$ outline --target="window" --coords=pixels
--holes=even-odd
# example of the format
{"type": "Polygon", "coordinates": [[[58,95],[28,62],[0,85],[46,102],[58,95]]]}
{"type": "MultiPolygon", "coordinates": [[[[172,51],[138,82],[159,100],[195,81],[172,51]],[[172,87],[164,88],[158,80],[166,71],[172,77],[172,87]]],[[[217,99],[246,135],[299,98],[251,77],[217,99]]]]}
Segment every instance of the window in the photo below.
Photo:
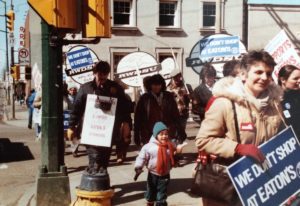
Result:
{"type": "Polygon", "coordinates": [[[180,18],[181,10],[181,0],[165,0],[159,2],[159,21],[158,23],[160,28],[180,28],[181,26],[180,18]]]}
{"type": "MultiPolygon", "coordinates": [[[[164,60],[168,58],[172,58],[173,60],[173,55],[170,53],[159,53],[158,56],[158,62],[160,63],[164,61],[164,60]]],[[[175,56],[176,58],[176,53],[175,56]]]]}
{"type": "Polygon", "coordinates": [[[117,67],[121,59],[127,55],[129,53],[113,53],[113,70],[115,74],[117,71],[117,67]]]}
{"type": "Polygon", "coordinates": [[[111,77],[115,77],[114,76],[117,70],[117,67],[121,59],[128,54],[134,52],[138,51],[138,48],[134,47],[110,47],[110,64],[112,68],[111,77]]]}
{"type": "Polygon", "coordinates": [[[137,24],[136,23],[136,1],[138,0],[111,0],[113,5],[111,9],[111,11],[113,15],[112,26],[113,24],[113,29],[123,28],[124,29],[136,28],[137,24]]]}
{"type": "Polygon", "coordinates": [[[175,18],[176,4],[178,2],[160,2],[159,9],[159,25],[162,26],[174,26],[175,22],[174,23],[175,18]]]}
{"type": "Polygon", "coordinates": [[[216,3],[214,2],[204,2],[203,5],[203,27],[213,27],[215,26],[216,10],[216,3]]]}
{"type": "Polygon", "coordinates": [[[168,58],[172,58],[173,59],[175,57],[177,63],[179,68],[182,68],[183,56],[183,48],[170,48],[156,47],[155,50],[156,58],[159,63],[163,62],[164,60],[168,58]],[[173,55],[174,53],[174,57],[173,55]]]}
{"type": "Polygon", "coordinates": [[[117,0],[119,1],[114,1],[113,4],[114,24],[115,25],[130,25],[130,17],[131,5],[131,1],[121,0],[117,0]]]}

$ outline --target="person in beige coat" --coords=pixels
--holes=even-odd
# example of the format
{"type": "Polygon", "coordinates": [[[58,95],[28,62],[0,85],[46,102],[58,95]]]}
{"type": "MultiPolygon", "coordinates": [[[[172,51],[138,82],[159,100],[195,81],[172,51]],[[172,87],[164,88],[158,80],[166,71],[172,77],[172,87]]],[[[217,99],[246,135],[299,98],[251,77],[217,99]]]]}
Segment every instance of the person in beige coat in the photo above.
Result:
{"type": "MultiPolygon", "coordinates": [[[[213,95],[216,98],[206,113],[195,141],[199,151],[203,151],[209,154],[216,156],[216,162],[231,164],[238,156],[248,156],[259,162],[264,162],[264,156],[257,146],[268,140],[278,132],[282,122],[282,118],[280,104],[280,99],[282,92],[280,88],[273,83],[271,75],[275,65],[273,58],[266,51],[251,51],[241,59],[241,78],[226,77],[216,83],[213,89],[213,95]],[[239,130],[241,142],[237,143],[237,138],[234,117],[233,104],[235,105],[239,130]]],[[[210,200],[203,198],[203,205],[223,205],[210,200]]]]}

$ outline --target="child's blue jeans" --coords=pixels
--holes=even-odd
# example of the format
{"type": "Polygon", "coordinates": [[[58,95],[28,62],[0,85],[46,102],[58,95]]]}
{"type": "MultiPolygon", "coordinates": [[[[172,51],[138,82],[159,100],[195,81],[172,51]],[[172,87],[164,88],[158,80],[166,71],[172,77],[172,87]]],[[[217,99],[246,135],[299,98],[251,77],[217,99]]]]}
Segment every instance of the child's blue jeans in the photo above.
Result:
{"type": "Polygon", "coordinates": [[[166,202],[167,196],[167,188],[170,181],[170,174],[164,175],[165,176],[160,176],[153,174],[149,172],[148,174],[147,183],[147,190],[145,194],[145,199],[149,202],[156,202],[156,205],[159,206],[167,206],[167,200],[166,202]]]}

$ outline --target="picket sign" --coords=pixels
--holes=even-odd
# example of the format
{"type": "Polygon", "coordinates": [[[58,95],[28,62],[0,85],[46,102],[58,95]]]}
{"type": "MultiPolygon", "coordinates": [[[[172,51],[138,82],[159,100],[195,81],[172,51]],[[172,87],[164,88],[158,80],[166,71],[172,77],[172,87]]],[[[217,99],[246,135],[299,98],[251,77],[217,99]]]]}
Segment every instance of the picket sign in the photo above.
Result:
{"type": "Polygon", "coordinates": [[[95,103],[98,95],[92,94],[87,95],[86,107],[85,111],[82,131],[81,138],[81,144],[93,145],[96,146],[111,147],[113,129],[114,125],[116,109],[117,100],[118,99],[104,96],[98,96],[100,101],[111,102],[112,105],[109,111],[104,111],[101,109],[95,107],[95,103]]]}
{"type": "Polygon", "coordinates": [[[291,126],[273,137],[273,138],[258,147],[266,157],[264,164],[258,164],[248,157],[243,157],[226,168],[233,183],[244,206],[272,206],[283,205],[291,196],[300,192],[300,144],[291,126]]]}

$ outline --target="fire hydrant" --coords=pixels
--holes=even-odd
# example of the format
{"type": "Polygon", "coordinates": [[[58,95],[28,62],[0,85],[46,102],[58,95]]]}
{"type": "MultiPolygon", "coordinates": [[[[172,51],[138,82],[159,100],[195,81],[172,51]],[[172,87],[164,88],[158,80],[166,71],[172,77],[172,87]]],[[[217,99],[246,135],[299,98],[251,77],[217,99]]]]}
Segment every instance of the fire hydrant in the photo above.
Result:
{"type": "Polygon", "coordinates": [[[77,198],[70,206],[111,206],[111,200],[114,194],[114,190],[110,186],[110,180],[109,175],[105,167],[101,166],[101,162],[99,162],[99,157],[101,154],[96,150],[92,149],[88,150],[89,161],[89,165],[82,175],[80,186],[76,188],[76,192],[77,198]]]}

